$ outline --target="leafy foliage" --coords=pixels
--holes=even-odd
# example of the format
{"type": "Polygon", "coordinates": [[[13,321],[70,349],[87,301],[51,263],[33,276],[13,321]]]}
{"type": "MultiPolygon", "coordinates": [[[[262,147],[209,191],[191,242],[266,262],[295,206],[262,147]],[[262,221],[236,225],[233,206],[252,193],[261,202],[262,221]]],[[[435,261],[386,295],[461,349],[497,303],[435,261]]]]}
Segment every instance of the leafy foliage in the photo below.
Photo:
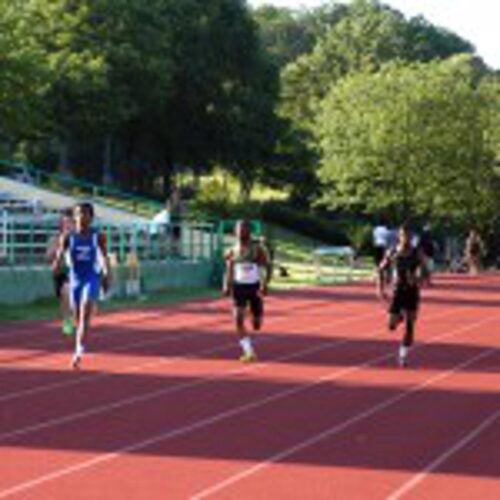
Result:
{"type": "MultiPolygon", "coordinates": [[[[493,220],[499,211],[500,155],[499,79],[470,55],[474,47],[459,37],[420,18],[411,19],[375,0],[354,0],[348,4],[332,2],[318,9],[296,11],[266,6],[252,11],[243,0],[0,0],[0,149],[3,155],[17,156],[52,169],[62,167],[70,173],[97,181],[105,179],[133,191],[163,198],[170,193],[177,174],[187,172],[197,175],[219,167],[240,179],[242,205],[247,204],[256,181],[287,190],[295,207],[310,207],[322,199],[327,205],[360,212],[390,211],[394,214],[493,220]]],[[[224,206],[224,195],[209,196],[205,202],[224,206]]],[[[363,230],[353,229],[354,239],[361,241],[363,230]]]]}
{"type": "Polygon", "coordinates": [[[481,72],[470,57],[459,57],[443,62],[405,64],[392,62],[375,74],[368,72],[355,74],[342,80],[327,96],[318,123],[318,136],[323,151],[321,177],[327,187],[325,194],[329,205],[358,207],[369,212],[391,211],[400,217],[426,213],[436,217],[453,217],[463,221],[470,221],[493,216],[497,198],[494,187],[495,172],[494,137],[496,133],[493,125],[500,112],[499,83],[481,79],[481,72]]]}
{"type": "Polygon", "coordinates": [[[285,68],[283,75],[283,112],[300,127],[312,125],[321,101],[333,85],[346,75],[360,71],[377,71],[385,63],[392,60],[423,61],[446,58],[454,54],[472,51],[472,46],[457,36],[435,27],[418,18],[408,21],[400,13],[373,0],[354,0],[340,20],[332,26],[318,42],[311,53],[304,55],[285,68]]]}

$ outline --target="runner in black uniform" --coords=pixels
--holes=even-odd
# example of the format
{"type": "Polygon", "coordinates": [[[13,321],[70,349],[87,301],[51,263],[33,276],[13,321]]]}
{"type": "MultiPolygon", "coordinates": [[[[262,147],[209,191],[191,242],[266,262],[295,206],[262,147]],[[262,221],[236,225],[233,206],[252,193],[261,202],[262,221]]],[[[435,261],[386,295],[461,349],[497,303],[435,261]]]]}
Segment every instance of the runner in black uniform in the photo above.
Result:
{"type": "Polygon", "coordinates": [[[248,221],[238,221],[235,229],[237,240],[236,244],[226,253],[226,272],[224,282],[224,294],[232,296],[234,304],[234,314],[237,332],[243,353],[240,360],[244,362],[251,362],[257,359],[251,340],[245,329],[245,318],[247,306],[249,306],[252,318],[252,323],[254,330],[259,330],[262,324],[263,316],[263,297],[267,292],[267,288],[270,277],[269,268],[269,260],[266,252],[258,242],[252,241],[250,227],[248,221]],[[262,272],[264,268],[266,272],[264,277],[262,272]]]}
{"type": "MultiPolygon", "coordinates": [[[[53,274],[54,291],[59,303],[62,321],[62,330],[65,335],[73,335],[74,329],[69,297],[69,277],[67,265],[64,262],[53,274]]],[[[49,241],[49,245],[46,254],[47,259],[52,262],[55,257],[61,235],[70,233],[73,229],[73,223],[72,208],[62,211],[58,233],[49,241]]]]}
{"type": "Polygon", "coordinates": [[[420,251],[424,260],[424,265],[422,268],[422,283],[428,286],[432,286],[432,275],[434,271],[434,262],[436,247],[431,233],[430,226],[426,225],[423,230],[418,245],[420,251]]]}
{"type": "Polygon", "coordinates": [[[383,299],[389,302],[385,287],[384,273],[388,267],[392,266],[394,270],[394,287],[389,309],[389,327],[391,331],[395,330],[401,322],[405,320],[405,333],[399,348],[398,359],[400,366],[406,366],[407,362],[408,352],[414,341],[414,331],[420,299],[421,274],[424,261],[420,251],[411,246],[411,234],[407,226],[403,225],[399,231],[399,239],[396,248],[388,252],[379,267],[378,292],[383,299]]]}

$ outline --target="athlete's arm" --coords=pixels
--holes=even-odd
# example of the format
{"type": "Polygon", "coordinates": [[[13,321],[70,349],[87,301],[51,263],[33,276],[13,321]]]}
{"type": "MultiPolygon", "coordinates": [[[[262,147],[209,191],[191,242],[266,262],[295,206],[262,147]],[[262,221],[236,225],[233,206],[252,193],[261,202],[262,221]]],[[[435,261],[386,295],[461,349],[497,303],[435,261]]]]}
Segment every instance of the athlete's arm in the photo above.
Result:
{"type": "Polygon", "coordinates": [[[266,294],[268,290],[268,286],[271,279],[271,265],[270,260],[266,251],[263,247],[259,245],[257,251],[257,262],[259,267],[265,271],[265,277],[261,284],[261,293],[266,294]]]}
{"type": "Polygon", "coordinates": [[[54,273],[59,272],[65,252],[68,248],[69,244],[69,234],[61,234],[58,240],[54,255],[55,255],[52,264],[52,269],[54,273]]]}
{"type": "Polygon", "coordinates": [[[223,295],[230,295],[233,286],[234,280],[234,263],[232,251],[228,251],[225,256],[225,270],[223,282],[223,295]]]}
{"type": "Polygon", "coordinates": [[[417,252],[418,266],[416,270],[416,283],[419,287],[420,286],[424,283],[425,279],[425,268],[427,264],[426,260],[427,262],[426,256],[422,250],[418,248],[417,252]]]}
{"type": "Polygon", "coordinates": [[[47,262],[53,263],[52,262],[54,261],[59,245],[60,236],[55,236],[50,239],[46,252],[46,256],[47,262]]]}
{"type": "Polygon", "coordinates": [[[377,270],[376,282],[377,286],[377,290],[379,297],[386,301],[388,300],[386,289],[386,280],[384,279],[384,275],[389,268],[392,264],[393,258],[393,253],[389,250],[385,255],[380,264],[377,270]]]}
{"type": "Polygon", "coordinates": [[[106,238],[103,233],[98,233],[98,243],[99,249],[101,253],[103,261],[103,265],[104,265],[102,281],[104,290],[107,291],[109,288],[112,278],[111,268],[108,254],[107,249],[106,238]]]}

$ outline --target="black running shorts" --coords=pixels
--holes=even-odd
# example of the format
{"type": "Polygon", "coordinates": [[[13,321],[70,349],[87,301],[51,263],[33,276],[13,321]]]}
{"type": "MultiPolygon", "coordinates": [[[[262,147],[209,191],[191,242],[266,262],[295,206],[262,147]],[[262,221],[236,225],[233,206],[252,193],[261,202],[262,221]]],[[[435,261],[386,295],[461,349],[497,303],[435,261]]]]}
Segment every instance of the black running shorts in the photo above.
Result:
{"type": "Polygon", "coordinates": [[[399,315],[402,311],[409,312],[415,312],[418,310],[420,299],[420,292],[418,286],[396,286],[394,292],[389,310],[391,314],[399,315]]]}
{"type": "Polygon", "coordinates": [[[252,314],[256,317],[262,316],[263,312],[263,300],[259,293],[260,285],[259,283],[253,284],[241,284],[235,283],[233,287],[233,299],[235,307],[242,308],[246,308],[249,304],[252,314]]]}
{"type": "Polygon", "coordinates": [[[62,290],[63,286],[69,282],[69,278],[67,273],[65,272],[60,272],[53,275],[54,291],[57,298],[61,297],[62,290]]]}

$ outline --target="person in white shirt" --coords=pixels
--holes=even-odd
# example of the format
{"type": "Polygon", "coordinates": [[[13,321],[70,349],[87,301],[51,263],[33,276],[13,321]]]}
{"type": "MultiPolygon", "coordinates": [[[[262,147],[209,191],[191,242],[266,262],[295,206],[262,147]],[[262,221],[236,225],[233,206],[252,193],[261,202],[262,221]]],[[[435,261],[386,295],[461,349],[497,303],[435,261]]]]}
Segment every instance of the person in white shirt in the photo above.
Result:
{"type": "Polygon", "coordinates": [[[260,330],[262,325],[264,312],[263,299],[267,292],[270,277],[269,260],[267,253],[261,244],[252,240],[249,221],[237,221],[235,229],[237,242],[225,255],[226,267],[223,292],[225,296],[232,296],[236,330],[239,338],[239,342],[243,352],[240,361],[245,362],[252,362],[258,360],[250,337],[245,328],[245,316],[248,305],[252,318],[252,325],[254,330],[260,330]]]}
{"type": "Polygon", "coordinates": [[[385,255],[389,245],[390,231],[384,224],[381,223],[374,227],[373,232],[374,258],[377,269],[383,259],[385,255]]]}
{"type": "Polygon", "coordinates": [[[171,218],[170,209],[167,204],[164,209],[157,213],[152,219],[150,225],[150,235],[155,235],[159,234],[164,233],[166,228],[171,222],[171,218]]]}

